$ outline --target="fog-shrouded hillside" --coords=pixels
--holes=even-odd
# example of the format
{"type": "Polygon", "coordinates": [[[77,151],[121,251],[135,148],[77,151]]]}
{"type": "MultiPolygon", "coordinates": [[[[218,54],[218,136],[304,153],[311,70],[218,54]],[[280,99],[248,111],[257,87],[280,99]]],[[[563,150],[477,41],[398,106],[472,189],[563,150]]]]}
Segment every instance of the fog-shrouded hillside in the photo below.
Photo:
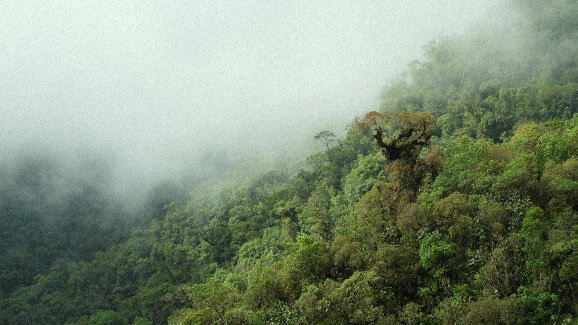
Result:
{"type": "Polygon", "coordinates": [[[217,190],[229,184],[238,184],[268,168],[280,165],[295,172],[301,165],[304,157],[323,147],[312,138],[321,129],[330,129],[343,136],[346,122],[377,104],[379,87],[397,74],[408,61],[420,54],[420,48],[429,38],[467,30],[492,4],[479,1],[465,5],[453,0],[432,6],[417,1],[404,4],[374,1],[361,5],[342,0],[329,6],[291,2],[263,4],[206,1],[192,3],[62,1],[42,3],[31,1],[7,1],[0,12],[0,177],[3,260],[2,295],[30,281],[59,258],[81,260],[126,238],[134,226],[147,226],[150,219],[160,216],[163,204],[172,201],[183,202],[198,187],[217,190]],[[409,29],[407,19],[422,22],[409,29]]]}
{"type": "Polygon", "coordinates": [[[0,77],[0,106],[6,113],[1,120],[0,158],[0,324],[572,324],[578,321],[578,27],[578,4],[567,0],[541,1],[512,0],[489,2],[383,2],[301,4],[296,2],[231,4],[223,2],[161,3],[64,2],[42,5],[23,2],[8,4],[1,24],[5,77],[0,77]]]}

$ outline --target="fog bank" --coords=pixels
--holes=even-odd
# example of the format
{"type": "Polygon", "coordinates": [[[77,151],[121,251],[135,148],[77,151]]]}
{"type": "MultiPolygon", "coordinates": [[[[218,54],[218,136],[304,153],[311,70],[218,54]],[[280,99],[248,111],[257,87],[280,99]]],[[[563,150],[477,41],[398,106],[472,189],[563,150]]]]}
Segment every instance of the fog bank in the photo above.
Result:
{"type": "Polygon", "coordinates": [[[66,161],[80,160],[85,155],[99,155],[114,168],[120,181],[139,187],[148,181],[171,177],[183,170],[196,170],[208,153],[216,152],[249,157],[265,152],[293,150],[291,144],[310,138],[318,130],[347,122],[354,116],[376,107],[381,87],[404,70],[410,60],[420,57],[422,46],[434,37],[465,32],[498,5],[498,1],[334,1],[330,2],[276,1],[54,1],[43,2],[19,0],[3,2],[0,12],[0,155],[6,160],[21,152],[48,151],[66,161]]]}

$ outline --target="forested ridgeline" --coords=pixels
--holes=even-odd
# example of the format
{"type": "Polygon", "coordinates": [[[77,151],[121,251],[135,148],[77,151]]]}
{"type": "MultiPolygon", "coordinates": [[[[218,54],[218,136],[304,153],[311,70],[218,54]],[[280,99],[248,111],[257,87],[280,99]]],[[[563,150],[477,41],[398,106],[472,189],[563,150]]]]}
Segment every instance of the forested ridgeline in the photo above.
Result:
{"type": "Polygon", "coordinates": [[[516,42],[497,44],[489,29],[473,35],[441,39],[427,46],[425,61],[412,63],[405,77],[385,88],[382,109],[354,120],[343,138],[335,138],[331,132],[320,132],[317,137],[326,145],[325,150],[306,159],[309,166],[292,175],[278,170],[267,171],[247,184],[222,191],[217,200],[198,190],[186,204],[166,204],[163,218],[132,232],[128,239],[94,254],[94,258],[79,261],[71,258],[54,260],[48,271],[36,276],[30,285],[22,285],[1,300],[0,324],[305,324],[525,324],[574,323],[578,321],[578,26],[578,5],[562,0],[532,4],[519,0],[525,19],[500,31],[516,42]]]}

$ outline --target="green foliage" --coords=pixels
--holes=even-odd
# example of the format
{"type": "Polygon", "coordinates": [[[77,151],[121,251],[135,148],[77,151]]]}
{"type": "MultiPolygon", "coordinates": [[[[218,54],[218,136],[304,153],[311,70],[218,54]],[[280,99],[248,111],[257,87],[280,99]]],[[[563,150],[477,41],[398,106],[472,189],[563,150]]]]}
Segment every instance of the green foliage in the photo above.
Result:
{"type": "Polygon", "coordinates": [[[442,277],[451,267],[452,269],[456,266],[450,264],[451,258],[455,255],[456,251],[455,245],[450,242],[442,239],[442,234],[437,230],[430,234],[426,234],[422,240],[419,250],[420,261],[423,267],[427,270],[432,270],[434,277],[442,277]]]}
{"type": "Polygon", "coordinates": [[[321,238],[328,239],[331,237],[331,232],[334,226],[335,221],[330,213],[332,192],[335,192],[324,182],[319,184],[311,194],[307,202],[304,207],[302,214],[299,216],[302,230],[306,233],[319,235],[321,238]]]}
{"type": "MultiPolygon", "coordinates": [[[[194,193],[188,204],[163,204],[162,216],[128,233],[108,209],[97,211],[101,203],[98,189],[87,188],[89,201],[86,205],[76,198],[52,229],[45,226],[38,211],[51,211],[47,197],[51,166],[27,166],[26,172],[0,186],[0,244],[1,324],[414,324],[547,324],[575,322],[578,317],[578,81],[575,4],[564,1],[515,1],[526,12],[521,24],[501,31],[517,42],[511,47],[533,53],[532,57],[516,58],[520,52],[494,44],[492,37],[481,32],[472,38],[455,37],[437,40],[426,47],[425,61],[411,63],[406,79],[396,81],[385,89],[382,110],[390,113],[373,112],[353,122],[343,140],[324,130],[316,136],[325,146],[325,151],[309,157],[307,167],[292,174],[270,170],[249,182],[223,190],[215,200],[203,193],[194,193]],[[93,224],[89,215],[110,216],[110,224],[93,224]],[[523,40],[517,29],[531,30],[523,40]],[[63,243],[78,246],[67,251],[63,243]]],[[[157,213],[164,197],[158,193],[148,212],[157,213]]]]}
{"type": "Polygon", "coordinates": [[[467,309],[467,313],[457,321],[457,323],[468,324],[513,324],[522,323],[520,319],[523,315],[517,306],[514,300],[508,298],[504,299],[500,299],[493,297],[489,297],[475,302],[469,305],[467,309]]]}
{"type": "Polygon", "coordinates": [[[128,323],[120,317],[115,311],[102,311],[96,313],[91,316],[87,323],[87,324],[92,325],[124,325],[128,323]]]}
{"type": "Polygon", "coordinates": [[[541,324],[553,322],[557,319],[556,311],[558,303],[558,299],[557,295],[544,292],[540,292],[534,289],[528,288],[521,286],[518,290],[517,294],[512,295],[519,307],[522,311],[524,316],[519,320],[531,324],[541,324]]]}
{"type": "Polygon", "coordinates": [[[375,155],[370,155],[366,156],[359,156],[356,162],[356,166],[352,169],[350,173],[345,176],[345,180],[343,190],[348,203],[351,206],[360,201],[363,195],[370,190],[375,183],[379,180],[385,180],[386,177],[382,159],[375,155]]]}
{"type": "Polygon", "coordinates": [[[327,324],[334,323],[365,324],[378,322],[384,318],[382,309],[380,305],[383,301],[384,297],[384,293],[376,289],[380,279],[373,271],[367,272],[356,272],[352,276],[341,283],[337,283],[327,279],[322,285],[318,286],[310,285],[296,303],[298,307],[308,322],[327,324]]]}

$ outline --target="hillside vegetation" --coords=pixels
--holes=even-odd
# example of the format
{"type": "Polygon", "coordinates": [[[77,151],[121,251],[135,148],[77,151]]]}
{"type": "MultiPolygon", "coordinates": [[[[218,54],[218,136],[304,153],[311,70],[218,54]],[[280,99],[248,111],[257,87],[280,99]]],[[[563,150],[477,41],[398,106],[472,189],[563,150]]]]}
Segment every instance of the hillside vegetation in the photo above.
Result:
{"type": "Polygon", "coordinates": [[[169,204],[164,207],[164,217],[136,230],[125,240],[84,260],[59,258],[30,284],[19,287],[1,299],[0,324],[473,324],[572,324],[578,321],[578,24],[578,4],[564,0],[535,2],[516,1],[525,18],[500,31],[509,44],[497,44],[492,28],[473,35],[440,39],[425,47],[425,60],[411,64],[406,75],[384,89],[381,108],[353,121],[344,138],[333,138],[331,132],[322,133],[326,149],[307,158],[307,167],[292,175],[276,170],[264,172],[250,183],[225,190],[215,198],[199,190],[186,204],[169,204]]]}

